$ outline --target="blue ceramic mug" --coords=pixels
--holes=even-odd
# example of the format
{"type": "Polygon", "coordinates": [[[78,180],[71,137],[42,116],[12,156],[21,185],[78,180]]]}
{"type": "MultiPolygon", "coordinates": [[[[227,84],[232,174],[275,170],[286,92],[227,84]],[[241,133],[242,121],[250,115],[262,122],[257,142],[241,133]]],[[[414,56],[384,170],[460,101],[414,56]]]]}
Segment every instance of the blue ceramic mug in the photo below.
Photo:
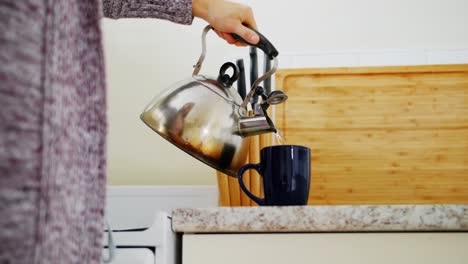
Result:
{"type": "Polygon", "coordinates": [[[289,205],[306,205],[308,200],[310,181],[310,150],[308,147],[296,145],[279,145],[262,148],[260,155],[260,164],[247,164],[241,167],[238,173],[238,178],[241,189],[245,192],[247,196],[260,205],[288,206],[289,205]],[[263,199],[255,196],[247,189],[243,182],[243,173],[249,169],[254,169],[262,176],[264,195],[263,199]]]}

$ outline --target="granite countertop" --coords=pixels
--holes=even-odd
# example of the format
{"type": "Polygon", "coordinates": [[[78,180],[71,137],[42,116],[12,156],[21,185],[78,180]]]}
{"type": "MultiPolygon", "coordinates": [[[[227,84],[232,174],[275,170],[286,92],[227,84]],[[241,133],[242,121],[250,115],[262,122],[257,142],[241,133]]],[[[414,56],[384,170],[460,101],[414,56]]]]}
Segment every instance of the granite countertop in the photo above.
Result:
{"type": "Polygon", "coordinates": [[[216,233],[277,232],[355,232],[362,231],[366,232],[395,231],[468,231],[468,205],[364,205],[362,206],[302,206],[280,207],[229,207],[207,208],[185,208],[175,209],[172,213],[172,224],[174,232],[195,233],[216,233]]]}

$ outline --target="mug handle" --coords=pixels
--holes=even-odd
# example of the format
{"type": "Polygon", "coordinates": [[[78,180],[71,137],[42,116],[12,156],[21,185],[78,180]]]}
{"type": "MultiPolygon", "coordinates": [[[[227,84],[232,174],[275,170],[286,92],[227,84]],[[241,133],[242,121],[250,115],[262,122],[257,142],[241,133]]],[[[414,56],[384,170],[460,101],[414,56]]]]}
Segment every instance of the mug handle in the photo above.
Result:
{"type": "Polygon", "coordinates": [[[244,184],[243,179],[243,175],[246,170],[251,169],[255,169],[260,175],[260,164],[247,164],[243,166],[242,166],[239,171],[238,174],[238,180],[241,188],[248,197],[254,201],[259,205],[265,205],[265,199],[262,199],[252,194],[247,188],[244,184]]]}

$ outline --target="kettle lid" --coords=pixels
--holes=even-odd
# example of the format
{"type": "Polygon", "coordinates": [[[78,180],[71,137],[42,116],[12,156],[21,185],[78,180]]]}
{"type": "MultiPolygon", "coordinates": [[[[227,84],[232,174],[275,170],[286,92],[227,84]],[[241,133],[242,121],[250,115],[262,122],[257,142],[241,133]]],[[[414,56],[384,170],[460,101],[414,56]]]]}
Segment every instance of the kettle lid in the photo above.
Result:
{"type": "Polygon", "coordinates": [[[194,80],[198,83],[206,87],[223,98],[228,102],[235,105],[240,107],[242,103],[242,99],[238,93],[235,89],[230,89],[230,87],[225,87],[221,85],[214,79],[205,77],[205,76],[200,75],[198,76],[194,76],[194,80]]]}

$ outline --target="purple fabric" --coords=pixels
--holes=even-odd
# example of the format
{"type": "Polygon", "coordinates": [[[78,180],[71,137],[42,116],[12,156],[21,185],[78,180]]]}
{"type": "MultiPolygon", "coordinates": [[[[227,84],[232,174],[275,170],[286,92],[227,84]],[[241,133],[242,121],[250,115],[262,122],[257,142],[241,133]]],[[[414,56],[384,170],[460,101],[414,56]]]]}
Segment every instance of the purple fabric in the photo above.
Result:
{"type": "Polygon", "coordinates": [[[136,17],[165,19],[176,23],[185,24],[191,24],[193,19],[192,12],[192,0],[102,0],[104,4],[103,9],[105,16],[111,18],[121,18],[125,17],[132,18],[136,17]]]}
{"type": "Polygon", "coordinates": [[[102,0],[0,0],[0,263],[101,263],[101,241],[105,200],[106,171],[106,101],[105,80],[99,21],[103,14],[112,18],[129,17],[150,17],[166,19],[179,23],[188,24],[192,23],[191,0],[166,1],[102,0]]]}

